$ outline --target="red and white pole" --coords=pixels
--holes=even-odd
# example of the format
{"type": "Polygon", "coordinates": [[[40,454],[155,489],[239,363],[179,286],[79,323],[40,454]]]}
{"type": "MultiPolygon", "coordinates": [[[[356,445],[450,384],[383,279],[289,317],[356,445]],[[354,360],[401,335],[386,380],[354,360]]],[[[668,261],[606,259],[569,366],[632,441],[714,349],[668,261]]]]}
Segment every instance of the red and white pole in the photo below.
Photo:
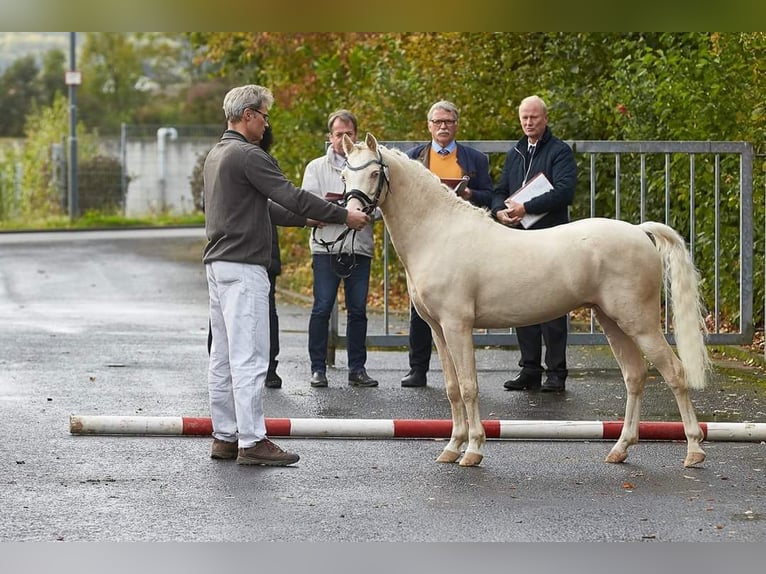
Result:
{"type": "MultiPolygon", "coordinates": [[[[452,427],[452,420],[428,419],[343,419],[321,418],[266,418],[267,435],[274,437],[326,438],[449,438],[452,427]]],[[[213,431],[210,417],[157,416],[88,416],[70,415],[70,433],[76,435],[210,436],[213,431]]],[[[617,439],[622,431],[623,421],[483,420],[487,438],[494,439],[562,440],[567,439],[582,440],[617,439]]],[[[702,422],[700,426],[707,441],[766,441],[766,423],[702,422]]],[[[642,440],[685,440],[682,422],[645,421],[639,424],[639,435],[642,440]]]]}

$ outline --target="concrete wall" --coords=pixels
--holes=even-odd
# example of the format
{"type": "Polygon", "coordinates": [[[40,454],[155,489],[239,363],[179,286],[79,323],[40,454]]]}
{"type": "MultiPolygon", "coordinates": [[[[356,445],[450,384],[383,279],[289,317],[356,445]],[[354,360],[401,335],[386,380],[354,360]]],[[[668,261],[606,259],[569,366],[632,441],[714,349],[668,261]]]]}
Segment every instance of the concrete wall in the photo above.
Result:
{"type": "MultiPolygon", "coordinates": [[[[129,179],[125,204],[125,214],[129,217],[165,212],[176,215],[187,214],[194,211],[190,179],[199,156],[209,150],[217,140],[205,138],[180,138],[173,140],[165,137],[164,145],[158,138],[153,140],[145,139],[130,139],[125,142],[124,155],[124,166],[126,175],[129,179]]],[[[111,142],[102,142],[104,152],[121,158],[120,141],[116,140],[111,142]]]]}

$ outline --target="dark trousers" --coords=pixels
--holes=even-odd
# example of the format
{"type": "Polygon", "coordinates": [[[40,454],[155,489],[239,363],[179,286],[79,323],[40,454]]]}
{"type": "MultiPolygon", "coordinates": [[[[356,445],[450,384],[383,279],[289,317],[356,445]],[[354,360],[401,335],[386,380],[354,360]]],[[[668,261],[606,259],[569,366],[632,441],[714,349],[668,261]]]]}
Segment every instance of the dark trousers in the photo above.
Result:
{"type": "Polygon", "coordinates": [[[567,324],[567,315],[563,316],[541,324],[520,327],[516,329],[518,343],[521,354],[519,365],[523,371],[532,374],[540,374],[544,371],[550,376],[565,380],[568,373],[566,361],[566,348],[568,331],[567,324]],[[546,349],[545,356],[546,369],[542,368],[542,346],[544,341],[546,349]]]}
{"type": "MultiPolygon", "coordinates": [[[[270,285],[269,296],[269,315],[270,337],[269,371],[275,372],[278,364],[277,357],[280,351],[279,342],[279,322],[275,300],[276,284],[277,275],[269,274],[270,285]]],[[[208,339],[207,344],[209,354],[212,344],[212,330],[209,325],[208,339]]]]}
{"type": "Polygon", "coordinates": [[[409,363],[410,369],[423,373],[426,373],[429,369],[433,343],[431,330],[429,326],[419,315],[412,304],[410,310],[409,333],[409,363]]]}
{"type": "Polygon", "coordinates": [[[269,274],[270,286],[269,294],[268,298],[269,302],[269,315],[270,339],[269,372],[275,372],[278,364],[277,358],[280,352],[279,335],[279,318],[277,312],[276,300],[275,299],[277,275],[269,274]]]}
{"type": "Polygon", "coordinates": [[[336,255],[330,254],[312,255],[314,302],[309,321],[308,336],[308,347],[312,372],[326,371],[329,331],[329,322],[336,299],[341,280],[343,281],[347,316],[346,334],[349,373],[357,372],[365,368],[367,353],[366,346],[367,322],[366,309],[369,285],[371,257],[356,255],[354,259],[343,257],[344,264],[353,262],[349,276],[341,278],[335,263],[336,255]]]}

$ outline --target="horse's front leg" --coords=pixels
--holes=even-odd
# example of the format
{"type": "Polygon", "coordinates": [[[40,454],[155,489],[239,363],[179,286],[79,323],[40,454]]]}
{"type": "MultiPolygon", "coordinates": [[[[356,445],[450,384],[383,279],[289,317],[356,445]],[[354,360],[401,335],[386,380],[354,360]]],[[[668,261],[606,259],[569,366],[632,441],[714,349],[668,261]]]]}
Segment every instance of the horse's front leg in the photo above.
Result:
{"type": "Polygon", "coordinates": [[[452,427],[450,439],[438,458],[436,462],[449,463],[454,463],[460,458],[462,447],[468,439],[468,427],[465,410],[461,395],[454,364],[446,347],[441,329],[437,326],[432,331],[443,371],[447,396],[450,403],[452,420],[452,427]]]}
{"type": "Polygon", "coordinates": [[[463,406],[465,419],[468,427],[468,446],[459,464],[463,466],[475,466],[480,464],[483,459],[483,448],[486,441],[485,431],[481,421],[478,397],[478,390],[472,334],[471,326],[457,324],[454,328],[444,327],[444,339],[448,353],[454,366],[455,376],[459,386],[460,400],[463,406]]]}

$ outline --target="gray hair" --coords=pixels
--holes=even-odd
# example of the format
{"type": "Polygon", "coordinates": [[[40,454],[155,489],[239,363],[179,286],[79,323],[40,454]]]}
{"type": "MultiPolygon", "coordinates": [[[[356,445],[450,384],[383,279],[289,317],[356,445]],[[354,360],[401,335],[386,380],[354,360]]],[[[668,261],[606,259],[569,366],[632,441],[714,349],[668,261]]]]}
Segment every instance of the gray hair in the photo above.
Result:
{"type": "Polygon", "coordinates": [[[333,125],[336,120],[340,119],[341,121],[352,124],[355,132],[358,132],[357,120],[356,116],[348,110],[344,109],[340,109],[335,111],[330,114],[327,122],[328,132],[332,133],[333,125]]]}
{"type": "Polygon", "coordinates": [[[441,109],[454,114],[455,120],[459,120],[459,113],[458,109],[454,103],[445,100],[441,100],[433,104],[429,110],[427,117],[428,121],[432,120],[433,112],[438,109],[441,109]]]}
{"type": "Polygon", "coordinates": [[[223,106],[223,110],[227,121],[237,121],[241,119],[244,112],[247,108],[258,109],[265,105],[268,110],[271,107],[274,100],[272,92],[268,89],[262,86],[256,85],[246,85],[232,88],[224,97],[223,106]]]}
{"type": "Polygon", "coordinates": [[[537,95],[533,95],[525,98],[520,102],[519,107],[520,109],[522,105],[530,103],[535,103],[542,107],[543,113],[547,116],[548,111],[547,106],[543,99],[537,95]]]}

